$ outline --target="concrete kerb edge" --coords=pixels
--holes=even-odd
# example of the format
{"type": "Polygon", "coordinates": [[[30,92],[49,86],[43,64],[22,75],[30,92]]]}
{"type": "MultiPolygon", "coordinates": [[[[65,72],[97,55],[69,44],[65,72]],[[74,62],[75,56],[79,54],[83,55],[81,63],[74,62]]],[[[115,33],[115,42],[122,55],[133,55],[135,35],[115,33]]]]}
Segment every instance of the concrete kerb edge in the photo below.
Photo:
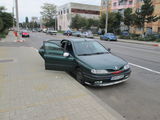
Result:
{"type": "Polygon", "coordinates": [[[147,43],[135,42],[137,41],[133,42],[128,40],[129,41],[125,40],[122,40],[118,39],[119,42],[129,43],[138,44],[151,46],[160,47],[160,43],[156,43],[154,44],[155,43],[151,44],[147,43]]]}

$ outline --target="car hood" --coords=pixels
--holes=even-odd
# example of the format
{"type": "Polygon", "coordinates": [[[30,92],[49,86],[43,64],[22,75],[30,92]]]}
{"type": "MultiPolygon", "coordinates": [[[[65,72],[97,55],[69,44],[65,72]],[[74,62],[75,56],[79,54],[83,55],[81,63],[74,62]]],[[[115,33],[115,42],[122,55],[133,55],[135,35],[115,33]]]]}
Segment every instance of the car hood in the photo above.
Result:
{"type": "Polygon", "coordinates": [[[125,65],[127,64],[127,62],[120,58],[111,54],[101,54],[97,55],[83,56],[78,56],[78,58],[79,60],[93,69],[99,70],[108,69],[117,70],[116,67],[119,69],[125,65]]]}

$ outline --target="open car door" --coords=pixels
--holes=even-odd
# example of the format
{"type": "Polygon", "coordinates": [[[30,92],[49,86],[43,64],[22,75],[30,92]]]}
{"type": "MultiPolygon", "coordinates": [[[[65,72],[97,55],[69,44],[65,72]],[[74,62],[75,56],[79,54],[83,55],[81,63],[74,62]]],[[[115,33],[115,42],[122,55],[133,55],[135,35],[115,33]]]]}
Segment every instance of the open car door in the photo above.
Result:
{"type": "Polygon", "coordinates": [[[72,71],[74,68],[76,64],[75,61],[74,57],[68,54],[67,56],[65,51],[64,53],[64,49],[57,44],[53,42],[49,41],[45,41],[47,42],[44,42],[43,49],[44,47],[44,53],[43,57],[45,61],[45,68],[48,69],[56,70],[65,71],[72,71]]]}

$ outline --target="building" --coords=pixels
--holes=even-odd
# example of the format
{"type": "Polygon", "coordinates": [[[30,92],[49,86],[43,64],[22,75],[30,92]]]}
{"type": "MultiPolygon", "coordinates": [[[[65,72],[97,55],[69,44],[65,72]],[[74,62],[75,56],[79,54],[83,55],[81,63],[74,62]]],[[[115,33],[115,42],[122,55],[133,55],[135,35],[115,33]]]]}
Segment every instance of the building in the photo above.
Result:
{"type": "Polygon", "coordinates": [[[107,1],[108,3],[108,11],[111,11],[111,4],[112,0],[101,0],[100,14],[103,15],[101,14],[106,13],[107,9],[107,1]]]}
{"type": "Polygon", "coordinates": [[[76,3],[71,3],[73,2],[66,4],[59,7],[58,8],[57,22],[58,26],[58,30],[67,30],[71,28],[69,27],[71,23],[72,19],[72,17],[73,17],[77,14],[81,15],[82,17],[95,19],[99,19],[100,11],[100,6],[92,5],[84,4],[76,3]]]}
{"type": "MultiPolygon", "coordinates": [[[[109,6],[109,8],[111,12],[119,12],[123,15],[124,14],[124,10],[127,8],[132,8],[133,10],[134,11],[138,9],[140,9],[141,5],[143,4],[143,0],[112,0],[108,3],[110,3],[109,6]]],[[[145,31],[160,32],[160,19],[159,21],[147,24],[146,22],[145,26],[145,31]]],[[[160,0],[152,0],[154,7],[155,5],[155,10],[153,14],[153,15],[157,15],[160,16],[160,11],[159,13],[160,7],[160,0]]],[[[133,27],[130,29],[132,33],[142,33],[142,29],[140,28],[133,27]]],[[[101,11],[103,11],[105,7],[105,1],[108,1],[106,0],[101,0],[101,11]]],[[[126,30],[127,28],[122,22],[121,26],[121,30],[126,30]]]]}
{"type": "MultiPolygon", "coordinates": [[[[160,20],[156,21],[158,22],[146,23],[145,26],[145,31],[148,32],[159,32],[160,34],[160,20]]],[[[157,15],[160,16],[160,11],[159,13],[160,7],[160,0],[152,0],[152,2],[155,8],[154,7],[154,11],[153,15],[157,15]]],[[[135,9],[139,9],[143,3],[142,0],[137,0],[137,2],[135,4],[135,9]]],[[[138,28],[136,29],[136,33],[141,33],[142,30],[138,28]]],[[[134,30],[133,32],[135,32],[134,30]]]]}

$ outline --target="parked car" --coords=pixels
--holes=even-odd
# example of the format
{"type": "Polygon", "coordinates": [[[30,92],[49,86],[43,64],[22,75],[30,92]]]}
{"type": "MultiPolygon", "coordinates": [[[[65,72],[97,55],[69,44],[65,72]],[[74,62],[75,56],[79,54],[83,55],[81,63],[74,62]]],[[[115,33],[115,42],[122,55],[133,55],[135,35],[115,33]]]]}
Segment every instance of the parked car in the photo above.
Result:
{"type": "Polygon", "coordinates": [[[107,33],[105,34],[100,36],[100,39],[103,40],[116,41],[117,41],[117,37],[112,33],[107,33]]]}
{"type": "Polygon", "coordinates": [[[75,31],[77,32],[72,32],[72,36],[81,37],[82,33],[79,31],[75,31]]]}
{"type": "Polygon", "coordinates": [[[39,28],[38,27],[37,31],[40,32],[43,30],[39,28]]]}
{"type": "Polygon", "coordinates": [[[30,37],[29,32],[26,30],[23,31],[22,30],[20,34],[23,36],[21,37],[30,37]]]}
{"type": "Polygon", "coordinates": [[[56,35],[57,33],[57,31],[52,28],[48,28],[46,32],[48,34],[52,35],[56,35]]]}
{"type": "Polygon", "coordinates": [[[91,31],[86,31],[88,32],[83,32],[81,35],[81,37],[91,38],[95,38],[94,37],[91,31]]]}
{"type": "Polygon", "coordinates": [[[128,31],[123,31],[122,30],[121,35],[124,36],[128,37],[130,35],[128,31]]]}
{"type": "Polygon", "coordinates": [[[42,33],[46,33],[47,31],[47,29],[45,27],[42,31],[44,32],[42,33]]]}
{"type": "Polygon", "coordinates": [[[77,81],[81,83],[81,84],[85,84],[93,86],[105,86],[112,85],[124,82],[129,78],[131,71],[129,64],[124,60],[112,54],[104,47],[98,42],[92,39],[88,39],[81,38],[77,39],[71,39],[59,40],[55,41],[55,40],[44,41],[44,42],[42,46],[39,50],[40,55],[42,56],[45,62],[45,69],[52,70],[67,71],[72,72],[75,74],[77,81]]]}
{"type": "Polygon", "coordinates": [[[63,35],[67,35],[71,36],[72,35],[72,31],[70,30],[68,30],[64,32],[63,35]]]}
{"type": "Polygon", "coordinates": [[[32,29],[32,32],[37,32],[37,30],[36,29],[32,29]]]}

